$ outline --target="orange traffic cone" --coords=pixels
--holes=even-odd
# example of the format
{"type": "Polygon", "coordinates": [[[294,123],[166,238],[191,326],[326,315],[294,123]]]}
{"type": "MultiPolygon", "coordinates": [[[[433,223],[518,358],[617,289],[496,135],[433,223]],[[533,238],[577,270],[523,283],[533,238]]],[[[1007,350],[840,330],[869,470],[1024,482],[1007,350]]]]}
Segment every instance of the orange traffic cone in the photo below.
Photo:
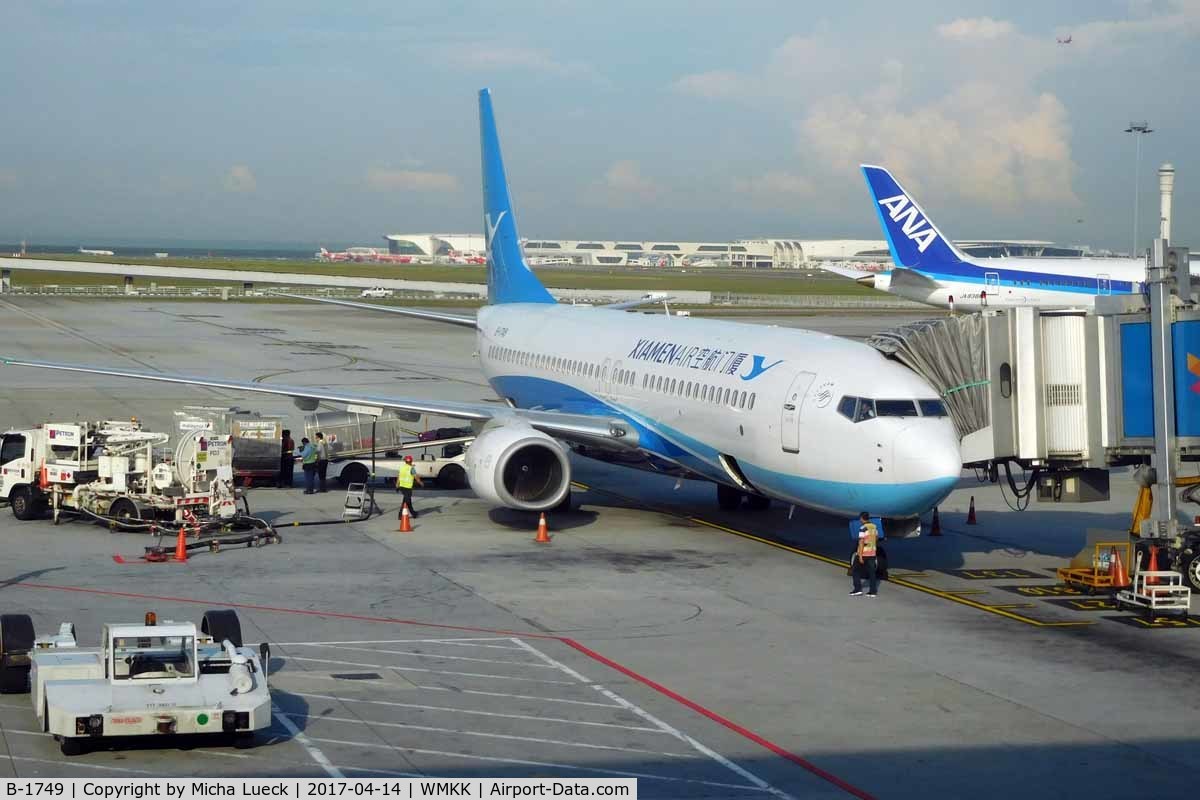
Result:
{"type": "Polygon", "coordinates": [[[414,531],[411,523],[411,517],[408,505],[405,501],[402,505],[400,517],[399,533],[409,533],[414,531]]]}
{"type": "Polygon", "coordinates": [[[548,532],[548,527],[546,517],[543,512],[540,516],[538,525],[536,538],[534,540],[535,543],[551,543],[551,538],[548,532]]]}
{"type": "MultiPolygon", "coordinates": [[[[1159,548],[1157,546],[1151,545],[1149,548],[1149,562],[1146,571],[1151,572],[1159,571],[1158,560],[1158,554],[1159,548]]],[[[1145,584],[1158,584],[1161,580],[1155,576],[1150,576],[1145,579],[1145,584]]]]}
{"type": "Polygon", "coordinates": [[[38,477],[38,488],[44,491],[48,488],[49,485],[47,468],[45,462],[43,461],[40,467],[38,477]]]}
{"type": "Polygon", "coordinates": [[[185,562],[188,560],[186,539],[186,526],[181,526],[178,532],[177,541],[174,557],[177,562],[185,562]]]}
{"type": "Polygon", "coordinates": [[[966,524],[971,525],[977,524],[974,496],[971,496],[969,510],[966,522],[966,524]]]}
{"type": "Polygon", "coordinates": [[[1118,548],[1113,547],[1111,553],[1109,573],[1111,584],[1113,588],[1122,588],[1128,586],[1130,582],[1128,572],[1121,559],[1118,548]]]}
{"type": "Polygon", "coordinates": [[[937,507],[934,506],[931,524],[930,536],[940,536],[942,535],[939,512],[937,507]]]}

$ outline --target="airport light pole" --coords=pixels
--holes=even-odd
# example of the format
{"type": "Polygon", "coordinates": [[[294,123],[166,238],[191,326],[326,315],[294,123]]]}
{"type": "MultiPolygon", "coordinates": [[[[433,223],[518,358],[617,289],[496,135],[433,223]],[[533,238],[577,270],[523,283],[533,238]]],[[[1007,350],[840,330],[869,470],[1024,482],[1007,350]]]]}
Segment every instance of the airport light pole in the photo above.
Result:
{"type": "Polygon", "coordinates": [[[1134,258],[1138,257],[1138,249],[1137,245],[1139,230],[1139,186],[1140,176],[1141,142],[1142,136],[1154,132],[1144,120],[1140,122],[1131,122],[1124,132],[1134,134],[1136,155],[1135,159],[1134,204],[1133,244],[1131,254],[1134,258]]]}

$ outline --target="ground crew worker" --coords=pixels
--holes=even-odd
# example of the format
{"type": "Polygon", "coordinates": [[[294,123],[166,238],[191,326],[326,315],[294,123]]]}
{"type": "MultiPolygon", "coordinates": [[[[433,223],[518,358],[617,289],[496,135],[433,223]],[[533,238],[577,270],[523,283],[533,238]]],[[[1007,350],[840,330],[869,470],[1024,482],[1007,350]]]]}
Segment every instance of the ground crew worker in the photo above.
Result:
{"type": "Polygon", "coordinates": [[[326,492],[326,476],[329,458],[329,450],[328,445],[322,432],[317,432],[315,435],[316,440],[317,458],[317,471],[319,482],[319,492],[326,492]]]}
{"type": "Polygon", "coordinates": [[[283,429],[281,436],[281,445],[279,471],[277,481],[277,488],[289,488],[293,486],[296,445],[288,429],[283,429]]]}
{"type": "Polygon", "coordinates": [[[416,472],[411,455],[406,455],[397,475],[396,484],[396,491],[402,493],[402,507],[406,504],[413,519],[418,516],[412,504],[412,492],[414,481],[419,487],[424,485],[416,472]]]}
{"type": "Polygon", "coordinates": [[[305,478],[305,495],[315,493],[315,488],[317,469],[317,449],[306,436],[301,439],[301,446],[298,454],[301,460],[305,478]]]}
{"type": "Polygon", "coordinates": [[[877,558],[878,529],[871,520],[868,511],[860,512],[860,526],[858,536],[858,542],[853,565],[853,585],[850,596],[859,596],[863,594],[861,579],[864,573],[868,579],[868,597],[876,597],[878,584],[877,558]]]}

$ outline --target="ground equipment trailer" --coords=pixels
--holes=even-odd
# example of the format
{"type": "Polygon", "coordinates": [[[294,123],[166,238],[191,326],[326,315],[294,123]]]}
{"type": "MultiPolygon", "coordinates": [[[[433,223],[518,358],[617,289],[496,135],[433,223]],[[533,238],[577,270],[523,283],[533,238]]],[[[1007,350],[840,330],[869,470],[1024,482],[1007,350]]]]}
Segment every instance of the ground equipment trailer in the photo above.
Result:
{"type": "Polygon", "coordinates": [[[0,442],[0,499],[7,500],[19,520],[36,519],[49,507],[57,524],[62,513],[77,514],[135,526],[158,519],[181,523],[191,518],[232,519],[237,513],[238,490],[233,486],[230,462],[231,450],[228,436],[207,437],[196,435],[181,438],[172,455],[161,452],[169,438],[166,434],[144,431],[136,420],[78,423],[49,423],[32,429],[7,431],[0,442]]]}
{"type": "Polygon", "coordinates": [[[8,693],[30,692],[33,710],[42,731],[57,739],[65,756],[80,754],[92,743],[111,737],[224,734],[243,746],[252,743],[254,733],[271,725],[271,699],[268,685],[269,647],[264,643],[256,650],[243,645],[239,620],[233,610],[206,611],[198,631],[195,623],[159,622],[151,611],[141,623],[104,624],[99,648],[78,647],[73,624],[63,623],[55,635],[35,638],[32,620],[24,614],[0,615],[0,690],[8,693]]]}
{"type": "Polygon", "coordinates": [[[322,432],[328,444],[330,455],[327,477],[338,480],[342,486],[368,483],[373,470],[377,479],[393,481],[404,463],[403,454],[412,454],[416,474],[423,480],[436,480],[441,488],[459,489],[467,487],[467,476],[463,463],[466,449],[476,436],[471,428],[441,428],[421,433],[414,442],[402,424],[412,420],[395,416],[383,416],[378,418],[358,413],[324,412],[309,415],[305,421],[305,436],[314,442],[317,431],[322,432]]]}
{"type": "Polygon", "coordinates": [[[205,437],[210,439],[225,436],[231,437],[233,477],[238,486],[249,487],[256,482],[274,485],[278,479],[281,458],[282,432],[286,427],[284,417],[263,414],[235,407],[185,406],[175,414],[179,437],[205,437]]]}

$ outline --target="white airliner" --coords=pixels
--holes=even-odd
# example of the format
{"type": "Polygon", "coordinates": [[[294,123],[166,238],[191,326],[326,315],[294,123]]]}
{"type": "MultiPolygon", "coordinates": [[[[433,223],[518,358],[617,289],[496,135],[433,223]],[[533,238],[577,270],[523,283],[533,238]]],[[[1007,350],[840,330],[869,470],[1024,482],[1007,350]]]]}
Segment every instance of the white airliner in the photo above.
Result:
{"type": "Polygon", "coordinates": [[[893,269],[881,274],[832,269],[867,285],[930,305],[963,309],[1033,305],[1044,307],[1087,307],[1093,305],[1097,296],[1141,292],[1147,271],[1144,259],[1109,258],[976,258],[963,253],[941,233],[926,213],[885,168],[863,164],[862,169],[892,255],[893,269]]]}
{"type": "Polygon", "coordinates": [[[319,401],[361,404],[472,421],[479,432],[464,462],[472,489],[489,503],[518,509],[548,510],[570,502],[570,451],[616,464],[715,483],[722,508],[765,507],[772,500],[847,515],[863,510],[886,517],[911,520],[943,499],[957,483],[962,466],[955,429],[936,393],[923,379],[864,344],[813,332],[700,319],[623,313],[633,302],[600,308],[557,303],[523,260],[488,90],[479,95],[485,221],[489,260],[489,303],[474,318],[427,310],[382,308],[345,301],[324,301],[343,306],[397,313],[474,329],[481,369],[505,404],[435,401],[359,395],[330,388],[281,386],[3,358],[5,365],[39,367],[286,396],[309,410],[319,401]]]}

